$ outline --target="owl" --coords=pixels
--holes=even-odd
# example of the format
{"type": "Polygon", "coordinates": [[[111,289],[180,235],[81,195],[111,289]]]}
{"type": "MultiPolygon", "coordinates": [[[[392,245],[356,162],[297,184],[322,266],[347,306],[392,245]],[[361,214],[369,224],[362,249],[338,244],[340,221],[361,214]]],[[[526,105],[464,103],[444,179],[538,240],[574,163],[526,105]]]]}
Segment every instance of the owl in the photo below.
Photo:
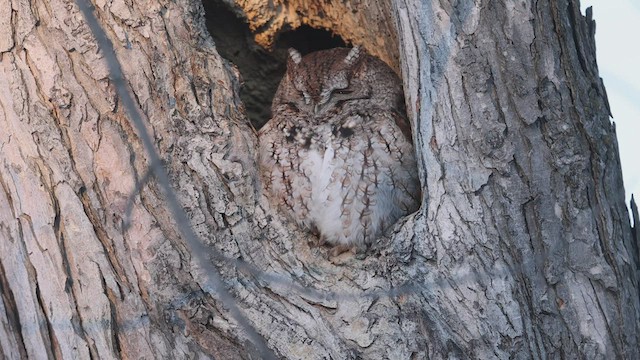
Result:
{"type": "Polygon", "coordinates": [[[272,118],[260,129],[258,161],[263,189],[272,204],[303,228],[319,236],[319,242],[334,245],[331,254],[335,255],[351,249],[361,252],[401,217],[416,210],[420,203],[420,189],[410,127],[404,111],[403,95],[399,78],[386,64],[358,47],[350,48],[337,48],[314,52],[303,57],[295,49],[290,49],[286,72],[279,85],[272,104],[272,118]]]}

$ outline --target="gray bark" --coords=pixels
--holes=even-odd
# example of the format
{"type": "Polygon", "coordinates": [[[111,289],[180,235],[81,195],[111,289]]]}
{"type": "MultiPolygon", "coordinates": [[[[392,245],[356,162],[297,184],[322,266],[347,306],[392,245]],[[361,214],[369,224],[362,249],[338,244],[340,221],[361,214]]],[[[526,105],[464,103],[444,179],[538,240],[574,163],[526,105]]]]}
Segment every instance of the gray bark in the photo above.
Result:
{"type": "MultiPolygon", "coordinates": [[[[478,358],[514,356],[520,358],[637,358],[639,313],[637,266],[624,199],[615,130],[611,125],[605,92],[595,63],[594,23],[580,15],[578,3],[559,1],[517,3],[486,2],[485,6],[463,5],[425,5],[416,20],[408,10],[418,6],[410,2],[399,4],[401,49],[406,49],[403,70],[406,78],[418,78],[418,82],[405,82],[410,111],[417,120],[417,142],[428,187],[427,228],[433,233],[434,261],[418,268],[447,281],[447,288],[431,288],[417,302],[431,310],[423,315],[432,330],[427,333],[441,344],[451,344],[465,354],[478,358]]],[[[446,356],[445,352],[434,351],[436,357],[446,356]]]]}
{"type": "MultiPolygon", "coordinates": [[[[144,181],[149,159],[116,93],[100,49],[74,3],[68,0],[0,1],[0,53],[0,356],[7,358],[193,358],[242,359],[259,357],[245,330],[221,302],[221,290],[206,285],[213,275],[199,267],[197,259],[211,259],[245,317],[278,357],[291,359],[356,358],[640,358],[640,301],[638,289],[638,253],[625,205],[614,126],[610,122],[605,92],[596,67],[593,22],[579,14],[579,4],[569,1],[474,2],[422,1],[362,2],[358,12],[338,11],[307,4],[299,20],[260,10],[267,18],[248,20],[276,28],[306,20],[355,24],[367,30],[367,19],[387,18],[392,34],[382,46],[366,31],[341,29],[339,33],[373,51],[398,48],[384,59],[402,72],[425,199],[420,210],[404,219],[362,259],[346,255],[328,260],[327,249],[310,245],[311,234],[302,233],[272,210],[259,192],[255,161],[256,137],[238,97],[238,73],[220,57],[204,26],[200,4],[188,0],[96,3],[98,18],[113,42],[125,76],[194,231],[206,246],[225,256],[194,252],[179,232],[156,180],[144,181]]],[[[293,1],[278,8],[281,13],[292,15],[293,1]]],[[[238,1],[238,11],[246,11],[253,3],[238,1]]]]}

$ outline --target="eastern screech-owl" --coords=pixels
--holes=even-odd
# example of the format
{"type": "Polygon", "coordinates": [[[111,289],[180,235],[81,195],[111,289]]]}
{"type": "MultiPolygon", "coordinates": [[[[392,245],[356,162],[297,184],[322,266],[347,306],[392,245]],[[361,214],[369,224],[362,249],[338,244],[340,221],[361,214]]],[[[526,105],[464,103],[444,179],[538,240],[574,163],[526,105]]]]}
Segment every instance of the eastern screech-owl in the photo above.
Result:
{"type": "Polygon", "coordinates": [[[331,253],[336,254],[354,246],[361,250],[371,243],[388,227],[396,222],[400,217],[416,210],[419,206],[420,190],[409,124],[405,115],[400,81],[393,71],[382,61],[356,47],[352,49],[338,48],[316,52],[302,57],[296,50],[290,49],[287,70],[274,97],[272,108],[272,118],[259,132],[259,164],[264,188],[270,201],[302,227],[319,235],[321,241],[336,245],[331,253]]]}

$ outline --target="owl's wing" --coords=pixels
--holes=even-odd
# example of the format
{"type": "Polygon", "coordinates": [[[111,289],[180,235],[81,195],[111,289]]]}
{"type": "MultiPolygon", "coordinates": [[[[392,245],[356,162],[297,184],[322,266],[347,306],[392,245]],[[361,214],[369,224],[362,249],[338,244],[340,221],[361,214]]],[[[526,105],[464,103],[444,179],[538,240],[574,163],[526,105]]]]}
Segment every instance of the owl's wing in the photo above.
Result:
{"type": "Polygon", "coordinates": [[[263,191],[267,194],[271,203],[298,223],[310,228],[311,224],[308,220],[309,204],[311,188],[308,176],[305,172],[303,161],[306,156],[305,144],[296,135],[300,126],[306,119],[302,115],[292,112],[276,113],[272,119],[259,131],[259,141],[258,158],[263,191]]]}

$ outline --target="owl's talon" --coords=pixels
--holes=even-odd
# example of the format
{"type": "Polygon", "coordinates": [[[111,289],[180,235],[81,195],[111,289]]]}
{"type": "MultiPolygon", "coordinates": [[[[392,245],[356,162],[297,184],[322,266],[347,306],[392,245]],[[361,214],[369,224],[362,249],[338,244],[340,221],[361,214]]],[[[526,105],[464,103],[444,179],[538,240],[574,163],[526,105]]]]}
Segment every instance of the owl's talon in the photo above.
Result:
{"type": "Polygon", "coordinates": [[[320,247],[326,244],[327,243],[325,237],[322,235],[317,235],[312,238],[310,242],[311,242],[312,246],[316,247],[320,247]]]}
{"type": "Polygon", "coordinates": [[[336,257],[348,251],[351,251],[355,249],[353,246],[346,245],[342,244],[332,247],[329,251],[330,258],[331,257],[336,257]]]}

